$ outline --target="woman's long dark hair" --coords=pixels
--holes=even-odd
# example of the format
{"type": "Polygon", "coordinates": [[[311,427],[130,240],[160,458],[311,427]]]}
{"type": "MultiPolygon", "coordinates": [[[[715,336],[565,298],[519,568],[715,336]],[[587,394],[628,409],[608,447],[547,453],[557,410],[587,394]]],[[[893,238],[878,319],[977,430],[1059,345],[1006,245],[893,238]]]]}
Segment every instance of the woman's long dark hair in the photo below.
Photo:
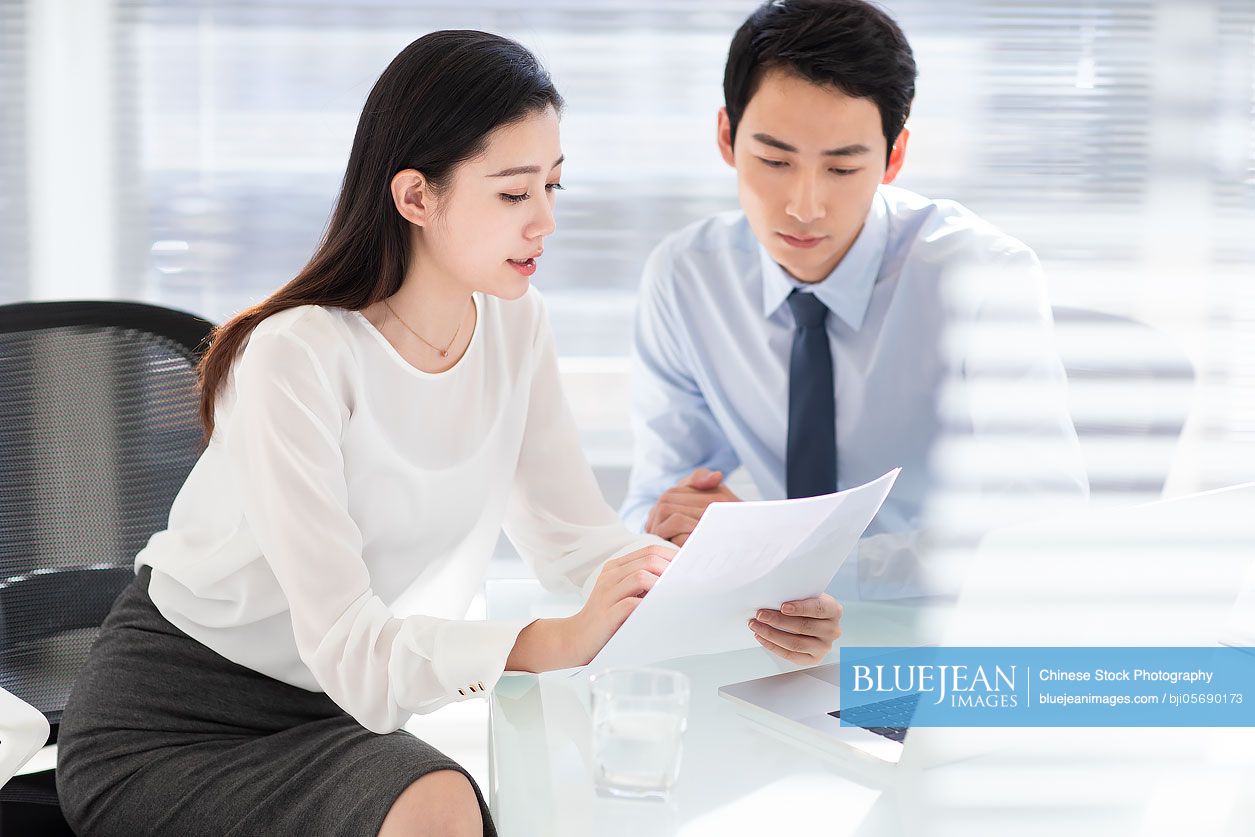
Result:
{"type": "Polygon", "coordinates": [[[410,44],[388,65],[371,90],[360,117],[345,174],[331,220],[311,259],[293,279],[260,303],[241,312],[213,332],[209,347],[199,364],[200,414],[207,438],[213,433],[215,402],[231,366],[254,328],[269,316],[294,307],[311,304],[360,310],[399,291],[410,257],[409,224],[394,207],[390,182],[398,171],[417,169],[438,192],[446,184],[455,166],[483,152],[489,133],[548,106],[561,110],[562,101],[546,71],[525,47],[507,38],[478,31],[452,30],[429,33],[410,44]]]}

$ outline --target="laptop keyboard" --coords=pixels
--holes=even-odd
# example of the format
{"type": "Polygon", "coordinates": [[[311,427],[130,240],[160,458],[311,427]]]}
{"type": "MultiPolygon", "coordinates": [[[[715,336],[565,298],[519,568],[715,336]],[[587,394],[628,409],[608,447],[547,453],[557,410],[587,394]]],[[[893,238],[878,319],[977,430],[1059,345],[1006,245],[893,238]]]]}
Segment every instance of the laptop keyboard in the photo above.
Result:
{"type": "MultiPolygon", "coordinates": [[[[901,743],[904,739],[919,699],[920,695],[916,693],[892,699],[861,705],[855,710],[858,717],[857,725],[871,732],[901,743]]],[[[835,718],[841,718],[841,709],[827,714],[835,718]]]]}

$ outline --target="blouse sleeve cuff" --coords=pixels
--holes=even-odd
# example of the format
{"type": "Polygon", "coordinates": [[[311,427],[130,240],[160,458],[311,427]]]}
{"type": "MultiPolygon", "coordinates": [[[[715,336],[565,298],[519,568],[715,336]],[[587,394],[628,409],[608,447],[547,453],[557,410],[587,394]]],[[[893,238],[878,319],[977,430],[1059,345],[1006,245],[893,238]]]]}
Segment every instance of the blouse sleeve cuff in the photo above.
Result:
{"type": "Polygon", "coordinates": [[[450,621],[443,624],[437,635],[434,658],[437,677],[450,701],[459,701],[489,694],[503,674],[510,654],[521,631],[534,620],[529,618],[506,620],[486,620],[450,621]]]}

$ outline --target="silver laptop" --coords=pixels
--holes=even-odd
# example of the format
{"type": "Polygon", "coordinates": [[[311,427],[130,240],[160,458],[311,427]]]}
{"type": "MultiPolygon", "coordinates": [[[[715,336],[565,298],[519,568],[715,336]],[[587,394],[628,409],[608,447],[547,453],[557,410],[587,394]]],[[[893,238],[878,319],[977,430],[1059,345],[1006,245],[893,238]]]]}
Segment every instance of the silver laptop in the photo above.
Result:
{"type": "MultiPolygon", "coordinates": [[[[1091,509],[1073,517],[1006,528],[989,534],[966,569],[961,597],[941,622],[922,632],[949,646],[1205,646],[1217,644],[1249,644],[1252,623],[1235,610],[1234,603],[1249,584],[1255,552],[1255,483],[1171,500],[1113,510],[1091,509]]],[[[718,692],[745,716],[805,747],[879,768],[905,763],[925,767],[962,760],[997,747],[1002,730],[962,728],[910,728],[911,700],[887,701],[875,728],[840,725],[839,666],[831,664],[723,686],[718,692]]]]}

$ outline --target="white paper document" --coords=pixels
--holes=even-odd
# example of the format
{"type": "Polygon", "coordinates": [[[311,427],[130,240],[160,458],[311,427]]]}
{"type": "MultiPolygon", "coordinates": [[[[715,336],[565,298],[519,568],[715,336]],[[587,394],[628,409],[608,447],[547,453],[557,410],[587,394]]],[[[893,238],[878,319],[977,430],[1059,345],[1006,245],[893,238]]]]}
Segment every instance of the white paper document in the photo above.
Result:
{"type": "Polygon", "coordinates": [[[639,606],[585,669],[646,665],[673,658],[759,647],[747,623],[759,609],[778,609],[783,602],[814,597],[824,592],[885,500],[900,470],[896,469],[874,481],[842,492],[810,498],[776,501],[713,503],[708,507],[689,538],[639,606]]]}

